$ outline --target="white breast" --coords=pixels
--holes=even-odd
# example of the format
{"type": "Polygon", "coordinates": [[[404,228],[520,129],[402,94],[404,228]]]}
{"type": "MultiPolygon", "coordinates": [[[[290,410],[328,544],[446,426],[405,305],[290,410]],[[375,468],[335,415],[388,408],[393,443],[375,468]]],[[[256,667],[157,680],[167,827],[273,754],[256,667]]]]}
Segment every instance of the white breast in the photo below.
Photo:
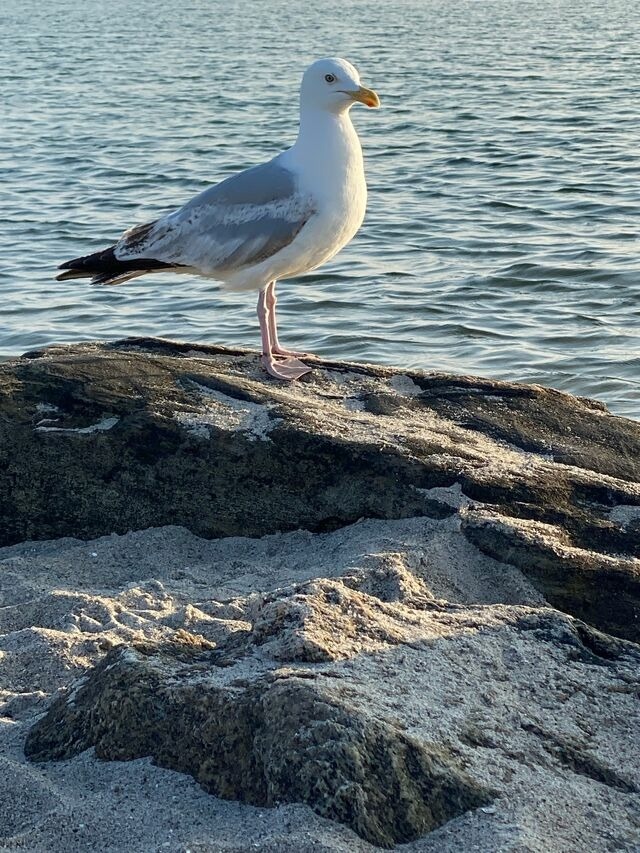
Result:
{"type": "Polygon", "coordinates": [[[271,280],[289,278],[316,268],[331,258],[352,239],[361,226],[366,211],[367,191],[360,143],[348,113],[338,116],[319,111],[317,116],[308,117],[294,146],[282,155],[281,163],[296,175],[299,190],[312,199],[316,211],[292,242],[272,257],[226,282],[227,286],[236,289],[260,287],[271,280]]]}

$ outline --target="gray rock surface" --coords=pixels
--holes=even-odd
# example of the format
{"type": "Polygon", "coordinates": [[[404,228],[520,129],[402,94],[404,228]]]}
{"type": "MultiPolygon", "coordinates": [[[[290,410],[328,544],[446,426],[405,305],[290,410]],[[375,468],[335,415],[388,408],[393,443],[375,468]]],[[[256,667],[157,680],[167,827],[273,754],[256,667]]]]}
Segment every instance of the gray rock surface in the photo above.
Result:
{"type": "Polygon", "coordinates": [[[200,536],[261,535],[300,528],[316,531],[330,530],[366,517],[385,519],[460,514],[466,536],[487,554],[513,563],[527,573],[549,602],[605,630],[636,641],[640,636],[639,584],[640,522],[640,424],[609,415],[600,404],[541,387],[360,365],[319,362],[310,377],[288,386],[266,378],[251,353],[147,339],[122,342],[55,347],[0,366],[0,544],[63,536],[91,537],[168,524],[181,524],[200,536]],[[438,489],[458,487],[460,500],[439,499],[438,489]]]}
{"type": "Polygon", "coordinates": [[[609,414],[599,404],[535,386],[318,361],[309,378],[288,387],[266,379],[252,354],[152,340],[56,347],[0,366],[0,509],[5,520],[0,551],[0,760],[7,783],[0,796],[0,849],[88,853],[94,849],[143,851],[345,851],[363,853],[401,843],[412,853],[605,853],[640,850],[639,667],[640,426],[609,414]],[[120,760],[108,774],[95,757],[120,760]]]}
{"type": "Polygon", "coordinates": [[[303,802],[323,817],[343,823],[368,842],[385,847],[421,839],[425,850],[474,849],[473,814],[491,820],[492,850],[577,850],[583,838],[589,850],[634,850],[640,841],[640,770],[637,762],[640,649],[633,643],[612,638],[550,608],[519,605],[461,605],[434,598],[425,581],[398,565],[385,565],[331,579],[321,579],[229,601],[219,610],[218,643],[180,629],[167,641],[117,645],[89,675],[64,692],[28,734],[25,753],[33,760],[67,759],[93,746],[99,758],[129,760],[151,756],[157,765],[189,773],[210,793],[260,806],[303,802]],[[536,836],[541,847],[513,846],[514,823],[520,830],[544,803],[536,836]],[[451,832],[464,836],[460,847],[446,847],[451,832]]]}

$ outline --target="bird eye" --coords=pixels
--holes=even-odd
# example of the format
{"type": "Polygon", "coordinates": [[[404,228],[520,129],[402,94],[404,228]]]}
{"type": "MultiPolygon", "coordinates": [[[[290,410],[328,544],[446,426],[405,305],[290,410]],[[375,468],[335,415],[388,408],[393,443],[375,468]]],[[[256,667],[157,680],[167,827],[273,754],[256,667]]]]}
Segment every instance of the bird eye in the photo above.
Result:
{"type": "Polygon", "coordinates": [[[336,78],[333,74],[327,73],[324,78],[327,83],[331,83],[335,82],[336,78]]]}

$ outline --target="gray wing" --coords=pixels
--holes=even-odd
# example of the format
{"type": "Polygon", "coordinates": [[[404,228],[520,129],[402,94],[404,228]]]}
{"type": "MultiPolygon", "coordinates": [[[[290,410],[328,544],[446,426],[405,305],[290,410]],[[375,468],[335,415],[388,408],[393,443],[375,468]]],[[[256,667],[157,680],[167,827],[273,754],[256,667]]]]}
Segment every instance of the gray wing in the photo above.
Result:
{"type": "Polygon", "coordinates": [[[273,255],[292,241],[315,211],[312,199],[297,189],[294,174],[279,164],[278,157],[268,163],[252,168],[231,177],[201,193],[178,210],[150,224],[136,227],[125,233],[115,247],[115,255],[119,260],[154,259],[164,263],[192,267],[210,275],[232,272],[257,263],[273,255]]]}

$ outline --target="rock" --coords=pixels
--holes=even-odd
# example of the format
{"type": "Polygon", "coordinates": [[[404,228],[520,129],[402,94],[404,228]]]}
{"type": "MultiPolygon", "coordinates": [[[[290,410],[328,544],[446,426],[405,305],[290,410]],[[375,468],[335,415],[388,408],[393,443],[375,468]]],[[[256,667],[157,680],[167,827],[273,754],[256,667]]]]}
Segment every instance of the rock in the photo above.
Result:
{"type": "Polygon", "coordinates": [[[289,386],[267,379],[252,353],[149,339],[133,339],[114,343],[52,347],[0,366],[0,544],[65,536],[87,538],[176,523],[203,537],[258,535],[301,528],[313,531],[330,531],[363,518],[458,517],[467,538],[487,554],[520,567],[550,603],[606,631],[628,639],[639,639],[640,537],[640,425],[608,414],[601,404],[542,387],[371,366],[316,361],[311,376],[289,386]]]}
{"type": "Polygon", "coordinates": [[[125,760],[152,755],[158,765],[191,773],[206,790],[220,797],[268,807],[287,802],[305,802],[319,814],[345,823],[368,841],[385,846],[414,839],[467,810],[489,802],[489,792],[466,777],[448,751],[414,741],[397,728],[362,714],[324,693],[305,678],[278,674],[250,685],[225,687],[184,677],[184,669],[203,671],[207,658],[186,659],[170,648],[156,651],[120,648],[107,656],[87,685],[65,701],[35,730],[27,743],[27,756],[35,760],[66,757],[95,744],[98,757],[125,760]]]}
{"type": "Polygon", "coordinates": [[[640,717],[632,712],[637,699],[640,650],[635,644],[612,638],[550,608],[513,605],[461,605],[432,598],[422,579],[397,566],[308,582],[230,602],[230,630],[215,649],[184,632],[171,641],[115,647],[90,674],[57,699],[28,735],[25,752],[34,761],[68,758],[94,745],[100,758],[127,760],[151,755],[157,764],[193,775],[208,792],[262,806],[302,801],[322,816],[342,822],[371,843],[387,847],[432,833],[433,850],[444,849],[450,826],[477,837],[478,822],[493,821],[490,850],[514,849],[511,829],[547,804],[540,826],[549,818],[561,840],[542,833],[542,849],[575,849],[575,826],[583,828],[585,804],[601,817],[589,828],[587,850],[604,850],[605,838],[631,847],[640,773],[636,759],[640,717]],[[241,612],[249,627],[243,633],[231,627],[241,612]],[[604,812],[618,825],[612,836],[604,812]]]}
{"type": "Polygon", "coordinates": [[[547,600],[562,610],[579,615],[583,619],[616,635],[638,641],[640,637],[640,628],[638,602],[639,560],[575,547],[561,527],[528,520],[510,518],[494,512],[479,511],[466,513],[462,520],[462,529],[467,538],[485,553],[519,568],[544,594],[547,600]]]}

